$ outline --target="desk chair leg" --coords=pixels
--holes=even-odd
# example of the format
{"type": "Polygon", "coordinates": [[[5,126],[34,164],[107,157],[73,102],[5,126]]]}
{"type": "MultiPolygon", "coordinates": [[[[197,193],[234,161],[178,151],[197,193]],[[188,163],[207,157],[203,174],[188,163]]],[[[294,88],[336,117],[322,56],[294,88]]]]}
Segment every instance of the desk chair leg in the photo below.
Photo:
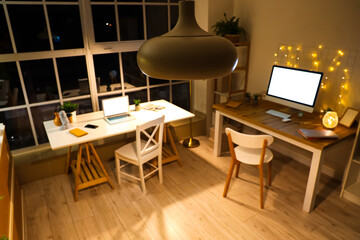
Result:
{"type": "Polygon", "coordinates": [[[224,189],[223,196],[224,197],[226,197],[228,189],[231,179],[231,177],[232,177],[235,164],[235,160],[233,158],[231,162],[231,163],[227,177],[224,189]]]}
{"type": "Polygon", "coordinates": [[[143,168],[143,164],[139,164],[139,175],[141,183],[141,188],[143,192],[143,194],[146,194],[146,190],[144,176],[143,168]]]}
{"type": "Polygon", "coordinates": [[[69,170],[71,158],[71,145],[70,147],[69,145],[68,150],[66,161],[66,168],[65,170],[67,175],[69,174],[69,170]]]}
{"type": "Polygon", "coordinates": [[[120,160],[115,151],[115,159],[116,171],[117,181],[119,185],[121,184],[121,180],[120,167],[120,160]]]}
{"type": "Polygon", "coordinates": [[[272,176],[272,162],[271,160],[268,164],[268,182],[269,186],[271,186],[272,176]]]}
{"type": "Polygon", "coordinates": [[[93,144],[89,142],[90,143],[85,143],[88,144],[90,148],[90,152],[92,153],[95,158],[95,159],[101,168],[107,179],[112,189],[114,189],[114,186],[109,177],[104,167],[103,166],[101,161],[96,151],[95,150],[93,144]]]}
{"type": "Polygon", "coordinates": [[[159,181],[161,185],[163,183],[163,179],[162,166],[162,157],[160,154],[158,157],[158,171],[159,181]]]}
{"type": "Polygon", "coordinates": [[[238,177],[240,165],[240,162],[239,161],[236,163],[235,176],[237,179],[238,177]]]}
{"type": "Polygon", "coordinates": [[[262,209],[264,208],[263,199],[263,188],[264,188],[263,184],[264,186],[263,181],[263,165],[259,165],[258,167],[259,171],[259,177],[260,193],[260,208],[262,209]]]}
{"type": "Polygon", "coordinates": [[[82,152],[82,148],[83,144],[79,144],[78,147],[78,152],[76,165],[75,182],[75,190],[74,197],[76,202],[78,199],[78,194],[80,182],[80,171],[81,165],[80,167],[81,162],[82,152]]]}

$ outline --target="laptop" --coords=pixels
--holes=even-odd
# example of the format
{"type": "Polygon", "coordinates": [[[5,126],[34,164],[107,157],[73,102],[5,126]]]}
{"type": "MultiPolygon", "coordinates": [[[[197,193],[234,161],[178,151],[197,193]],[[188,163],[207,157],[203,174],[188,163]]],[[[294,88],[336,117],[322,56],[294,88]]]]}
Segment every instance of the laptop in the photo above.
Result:
{"type": "Polygon", "coordinates": [[[102,103],[104,115],[104,119],[110,124],[114,124],[132,120],[135,120],[135,117],[131,115],[131,114],[129,110],[129,100],[128,96],[121,96],[123,97],[118,97],[106,99],[102,99],[102,103]]]}

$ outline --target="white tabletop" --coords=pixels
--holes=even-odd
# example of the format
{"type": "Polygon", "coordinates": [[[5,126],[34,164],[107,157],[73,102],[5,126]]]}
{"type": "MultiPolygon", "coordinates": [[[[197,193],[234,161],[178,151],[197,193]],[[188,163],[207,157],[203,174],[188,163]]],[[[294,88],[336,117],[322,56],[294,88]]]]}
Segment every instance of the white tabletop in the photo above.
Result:
{"type": "MultiPolygon", "coordinates": [[[[89,113],[76,116],[76,123],[72,123],[72,129],[60,130],[60,127],[56,126],[52,120],[43,122],[49,141],[50,145],[53,150],[92,141],[109,137],[130,132],[135,131],[137,125],[155,118],[162,115],[165,115],[165,123],[167,123],[183,119],[194,117],[195,115],[175,105],[164,100],[159,100],[146,103],[142,103],[141,106],[150,106],[147,104],[152,104],[156,106],[162,106],[166,108],[157,111],[141,109],[140,111],[131,111],[132,115],[137,119],[111,125],[104,120],[102,111],[89,113]],[[79,128],[89,133],[83,137],[78,137],[68,132],[74,128],[79,128]],[[96,129],[84,128],[86,124],[91,124],[99,126],[96,129]]],[[[133,104],[129,109],[134,109],[133,104]]]]}

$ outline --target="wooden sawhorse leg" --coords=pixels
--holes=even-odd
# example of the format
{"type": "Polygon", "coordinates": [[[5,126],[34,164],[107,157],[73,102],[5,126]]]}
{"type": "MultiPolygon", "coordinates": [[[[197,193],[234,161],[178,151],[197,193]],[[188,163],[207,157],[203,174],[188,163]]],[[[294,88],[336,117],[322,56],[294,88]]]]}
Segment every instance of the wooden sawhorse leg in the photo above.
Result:
{"type": "Polygon", "coordinates": [[[75,185],[74,198],[76,202],[78,198],[78,191],[82,189],[86,188],[103,183],[108,182],[112,189],[114,189],[114,186],[107,173],[94,147],[92,143],[88,142],[86,143],[79,144],[78,148],[77,159],[70,162],[71,147],[69,147],[67,159],[67,167],[66,171],[68,171],[69,166],[70,166],[75,176],[75,185]],[[82,156],[82,150],[84,145],[85,146],[86,156],[85,160],[82,156]]]}

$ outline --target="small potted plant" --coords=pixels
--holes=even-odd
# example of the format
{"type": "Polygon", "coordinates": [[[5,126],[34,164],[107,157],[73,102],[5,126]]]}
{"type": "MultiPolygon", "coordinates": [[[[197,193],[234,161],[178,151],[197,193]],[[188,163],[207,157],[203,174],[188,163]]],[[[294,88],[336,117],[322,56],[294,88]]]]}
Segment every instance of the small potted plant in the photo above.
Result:
{"type": "Polygon", "coordinates": [[[76,109],[77,109],[79,105],[74,103],[71,103],[69,100],[68,102],[64,102],[64,104],[60,106],[61,110],[64,110],[66,112],[67,116],[68,117],[70,122],[72,123],[76,121],[76,109]]]}
{"type": "Polygon", "coordinates": [[[246,103],[250,103],[251,99],[251,93],[250,92],[246,92],[245,95],[245,101],[246,103]]]}
{"type": "Polygon", "coordinates": [[[253,98],[252,104],[255,106],[257,106],[259,101],[260,94],[255,94],[254,93],[253,98]]]}
{"type": "Polygon", "coordinates": [[[240,40],[241,39],[245,40],[246,38],[246,33],[245,29],[239,26],[239,19],[234,16],[229,19],[227,17],[225,12],[224,14],[224,19],[221,20],[215,23],[212,27],[214,31],[215,34],[221,36],[225,37],[231,41],[234,42],[239,42],[240,40]]]}
{"type": "Polygon", "coordinates": [[[141,99],[134,99],[133,102],[134,100],[135,107],[135,111],[139,111],[141,108],[140,107],[141,99]]]}

